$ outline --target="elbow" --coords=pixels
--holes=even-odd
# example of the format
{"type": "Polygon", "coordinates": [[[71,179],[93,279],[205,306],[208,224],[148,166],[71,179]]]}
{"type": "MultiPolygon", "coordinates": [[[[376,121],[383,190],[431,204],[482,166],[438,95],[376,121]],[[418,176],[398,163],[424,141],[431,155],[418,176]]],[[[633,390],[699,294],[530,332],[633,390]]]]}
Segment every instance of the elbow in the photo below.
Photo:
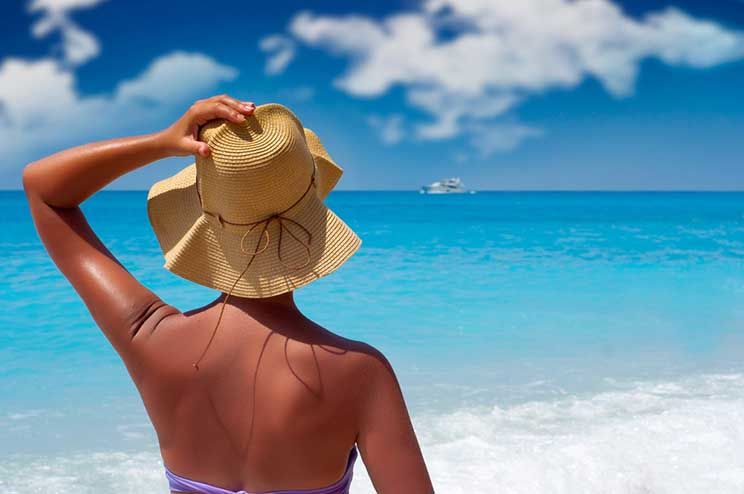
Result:
{"type": "Polygon", "coordinates": [[[38,166],[36,161],[24,166],[22,173],[22,185],[29,203],[34,202],[42,202],[48,204],[45,198],[44,181],[49,179],[42,172],[43,168],[38,166]]]}
{"type": "Polygon", "coordinates": [[[27,196],[29,196],[34,193],[36,189],[36,185],[38,181],[36,177],[36,173],[34,163],[26,165],[23,169],[22,174],[22,182],[23,188],[27,196]]]}

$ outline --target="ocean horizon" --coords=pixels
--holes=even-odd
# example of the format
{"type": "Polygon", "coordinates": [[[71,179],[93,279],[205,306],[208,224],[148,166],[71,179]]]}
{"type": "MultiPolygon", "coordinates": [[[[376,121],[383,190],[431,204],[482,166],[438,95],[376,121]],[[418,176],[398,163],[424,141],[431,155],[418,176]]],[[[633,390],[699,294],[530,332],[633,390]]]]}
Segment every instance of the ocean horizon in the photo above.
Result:
{"type": "MultiPolygon", "coordinates": [[[[515,189],[472,189],[474,193],[486,193],[490,194],[509,193],[603,193],[638,194],[650,193],[671,194],[678,193],[685,194],[715,194],[744,193],[744,189],[675,189],[600,189],[596,188],[588,189],[545,189],[539,188],[529,189],[513,188],[515,189]]],[[[341,188],[332,190],[335,194],[342,193],[419,193],[420,189],[410,188],[382,189],[345,189],[341,188]]],[[[105,193],[117,193],[121,192],[128,193],[146,192],[150,189],[144,188],[110,188],[101,191],[105,193]]],[[[22,187],[11,187],[9,188],[0,188],[0,192],[23,192],[22,187]]]]}
{"type": "MultiPolygon", "coordinates": [[[[297,292],[297,304],[310,318],[345,337],[366,341],[384,352],[397,372],[437,493],[727,493],[744,491],[744,256],[744,191],[480,191],[472,195],[422,195],[415,191],[334,191],[326,201],[364,240],[361,249],[341,270],[297,292]]],[[[168,492],[156,439],[137,392],[121,363],[75,293],[48,258],[35,233],[22,191],[0,191],[0,293],[7,309],[0,315],[0,486],[2,493],[91,493],[109,490],[150,494],[168,492]]],[[[93,228],[126,267],[168,302],[185,311],[211,302],[218,293],[178,278],[162,268],[163,259],[146,216],[146,191],[103,191],[82,205],[93,228]]],[[[357,463],[351,493],[374,493],[362,462],[357,463]]]]}

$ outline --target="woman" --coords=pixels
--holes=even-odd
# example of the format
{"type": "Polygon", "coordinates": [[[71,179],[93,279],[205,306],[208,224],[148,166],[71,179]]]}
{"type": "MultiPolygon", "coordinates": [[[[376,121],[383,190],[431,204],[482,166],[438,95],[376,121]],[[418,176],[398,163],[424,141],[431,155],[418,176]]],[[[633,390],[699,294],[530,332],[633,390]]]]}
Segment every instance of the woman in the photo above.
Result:
{"type": "Polygon", "coordinates": [[[432,486],[396,377],[384,356],[369,345],[338,336],[304,317],[293,301],[293,290],[335,270],[355,252],[361,241],[322,201],[341,173],[315,137],[289,110],[278,105],[256,106],[224,95],[196,102],[177,122],[159,133],[84,145],[58,153],[26,166],[23,180],[36,228],[52,259],[78,292],[102,331],[121,357],[137,387],[157,433],[171,491],[217,494],[236,492],[288,492],[336,494],[348,492],[357,447],[378,493],[432,493],[432,486]],[[138,282],[105,247],[88,224],[78,205],[117,177],[165,157],[196,154],[196,164],[153,187],[147,200],[150,219],[166,258],[166,268],[183,277],[223,292],[212,304],[183,314],[138,282]]]}

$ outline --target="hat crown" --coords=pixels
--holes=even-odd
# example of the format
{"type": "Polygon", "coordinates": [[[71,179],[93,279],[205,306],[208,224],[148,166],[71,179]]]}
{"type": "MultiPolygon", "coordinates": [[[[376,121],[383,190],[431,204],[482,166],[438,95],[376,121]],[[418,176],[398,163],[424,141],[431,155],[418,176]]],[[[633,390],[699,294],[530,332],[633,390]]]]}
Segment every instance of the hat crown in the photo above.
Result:
{"type": "Polygon", "coordinates": [[[165,257],[165,268],[188,280],[238,296],[255,298],[270,297],[296,289],[335,271],[358,249],[362,240],[322,201],[338,180],[343,171],[333,161],[312,132],[304,129],[296,117],[281,104],[260,105],[244,123],[210,122],[201,128],[200,137],[211,146],[210,157],[202,157],[176,174],[153,185],[148,194],[148,216],[165,257]]]}
{"type": "Polygon", "coordinates": [[[281,105],[274,104],[260,106],[240,124],[219,120],[208,123],[200,130],[200,138],[210,146],[210,155],[196,159],[197,186],[203,210],[230,223],[248,223],[260,221],[269,216],[280,213],[298,201],[308,189],[315,173],[315,163],[306,141],[302,125],[291,111],[281,105]]]}

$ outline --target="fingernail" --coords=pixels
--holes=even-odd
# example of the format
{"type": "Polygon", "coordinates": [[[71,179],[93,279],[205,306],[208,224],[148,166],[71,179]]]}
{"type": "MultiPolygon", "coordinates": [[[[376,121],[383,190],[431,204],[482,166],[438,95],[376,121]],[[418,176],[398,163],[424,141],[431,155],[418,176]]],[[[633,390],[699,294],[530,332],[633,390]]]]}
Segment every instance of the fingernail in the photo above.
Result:
{"type": "Polygon", "coordinates": [[[243,121],[245,120],[245,116],[241,114],[237,114],[236,117],[239,121],[243,121]]]}
{"type": "Polygon", "coordinates": [[[243,107],[245,110],[249,110],[253,109],[253,106],[249,104],[244,104],[243,107]]]}

